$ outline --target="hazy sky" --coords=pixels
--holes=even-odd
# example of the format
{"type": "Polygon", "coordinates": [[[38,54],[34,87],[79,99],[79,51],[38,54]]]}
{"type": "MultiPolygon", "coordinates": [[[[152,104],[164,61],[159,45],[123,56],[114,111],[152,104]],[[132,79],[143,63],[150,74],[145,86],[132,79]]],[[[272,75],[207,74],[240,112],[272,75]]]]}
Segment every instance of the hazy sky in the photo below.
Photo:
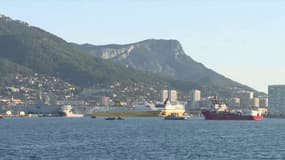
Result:
{"type": "Polygon", "coordinates": [[[168,0],[75,0],[48,0],[44,1],[34,0],[0,0],[0,13],[7,15],[14,19],[19,19],[44,29],[61,37],[70,42],[98,44],[120,43],[119,44],[129,43],[151,38],[162,39],[176,39],[180,41],[186,53],[195,60],[204,64],[208,67],[234,80],[250,86],[261,91],[267,92],[267,85],[272,84],[285,84],[285,0],[168,0]]]}

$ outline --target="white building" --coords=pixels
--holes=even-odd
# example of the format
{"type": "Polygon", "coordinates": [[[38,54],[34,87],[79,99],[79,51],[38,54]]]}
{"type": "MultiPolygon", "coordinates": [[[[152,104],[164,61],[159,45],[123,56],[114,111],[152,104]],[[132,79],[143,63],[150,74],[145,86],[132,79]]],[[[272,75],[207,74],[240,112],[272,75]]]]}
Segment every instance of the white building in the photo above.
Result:
{"type": "Polygon", "coordinates": [[[161,90],[160,97],[160,101],[163,102],[168,98],[168,90],[161,90]]]}
{"type": "Polygon", "coordinates": [[[102,96],[101,99],[101,104],[104,106],[109,106],[111,101],[110,102],[110,97],[108,97],[102,96]]]}
{"type": "Polygon", "coordinates": [[[177,100],[177,91],[175,90],[169,90],[168,93],[168,95],[170,102],[176,102],[177,100]]]}
{"type": "Polygon", "coordinates": [[[255,97],[252,99],[252,107],[256,107],[256,108],[260,107],[260,102],[259,98],[255,97]]]}
{"type": "Polygon", "coordinates": [[[201,100],[201,91],[199,90],[193,90],[191,93],[191,98],[192,102],[196,102],[201,100]]]}
{"type": "Polygon", "coordinates": [[[271,115],[285,115],[285,85],[271,85],[269,86],[268,87],[268,93],[269,113],[271,115]]]}
{"type": "Polygon", "coordinates": [[[240,106],[244,108],[247,108],[252,106],[252,102],[254,97],[254,92],[248,91],[243,91],[239,93],[240,102],[240,106]]]}
{"type": "Polygon", "coordinates": [[[177,100],[177,91],[175,90],[161,90],[160,97],[161,102],[163,102],[168,98],[170,102],[176,102],[177,100]]]}

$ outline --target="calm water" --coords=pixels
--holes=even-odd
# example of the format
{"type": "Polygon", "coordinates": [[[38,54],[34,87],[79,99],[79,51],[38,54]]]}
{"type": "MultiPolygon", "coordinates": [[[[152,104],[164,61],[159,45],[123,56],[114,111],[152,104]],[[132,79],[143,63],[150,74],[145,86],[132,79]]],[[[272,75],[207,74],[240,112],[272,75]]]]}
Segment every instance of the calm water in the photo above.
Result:
{"type": "Polygon", "coordinates": [[[260,122],[248,121],[208,121],[201,119],[193,119],[185,121],[168,121],[157,118],[129,118],[123,121],[107,121],[102,118],[93,119],[89,118],[70,119],[66,118],[9,118],[0,120],[0,159],[69,159],[117,159],[136,159],[140,160],[151,159],[215,159],[219,160],[224,159],[285,159],[285,120],[281,119],[266,119],[260,122]]]}

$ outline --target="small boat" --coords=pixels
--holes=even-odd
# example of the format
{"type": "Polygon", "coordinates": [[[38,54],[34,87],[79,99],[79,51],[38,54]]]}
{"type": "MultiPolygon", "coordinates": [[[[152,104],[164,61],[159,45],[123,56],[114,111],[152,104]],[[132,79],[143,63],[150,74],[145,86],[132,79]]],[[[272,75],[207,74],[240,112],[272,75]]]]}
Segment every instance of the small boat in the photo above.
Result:
{"type": "Polygon", "coordinates": [[[116,118],[114,117],[109,117],[105,118],[105,120],[116,120],[116,118]]]}
{"type": "Polygon", "coordinates": [[[124,118],[119,116],[118,118],[117,116],[117,120],[124,120],[124,118]]]}
{"type": "Polygon", "coordinates": [[[96,116],[95,115],[91,115],[90,119],[91,118],[96,118],[96,116]]]}

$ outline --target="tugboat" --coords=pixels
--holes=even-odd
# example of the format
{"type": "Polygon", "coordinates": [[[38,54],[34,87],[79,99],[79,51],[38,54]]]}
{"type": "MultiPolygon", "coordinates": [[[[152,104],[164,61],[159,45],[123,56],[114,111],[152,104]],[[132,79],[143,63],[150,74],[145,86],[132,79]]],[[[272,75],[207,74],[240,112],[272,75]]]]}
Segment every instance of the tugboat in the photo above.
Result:
{"type": "Polygon", "coordinates": [[[201,111],[204,116],[206,120],[256,120],[254,121],[262,120],[263,118],[262,114],[258,111],[254,110],[249,110],[244,112],[242,111],[229,111],[226,105],[220,101],[216,99],[215,98],[212,102],[211,109],[202,109],[201,111]]]}

